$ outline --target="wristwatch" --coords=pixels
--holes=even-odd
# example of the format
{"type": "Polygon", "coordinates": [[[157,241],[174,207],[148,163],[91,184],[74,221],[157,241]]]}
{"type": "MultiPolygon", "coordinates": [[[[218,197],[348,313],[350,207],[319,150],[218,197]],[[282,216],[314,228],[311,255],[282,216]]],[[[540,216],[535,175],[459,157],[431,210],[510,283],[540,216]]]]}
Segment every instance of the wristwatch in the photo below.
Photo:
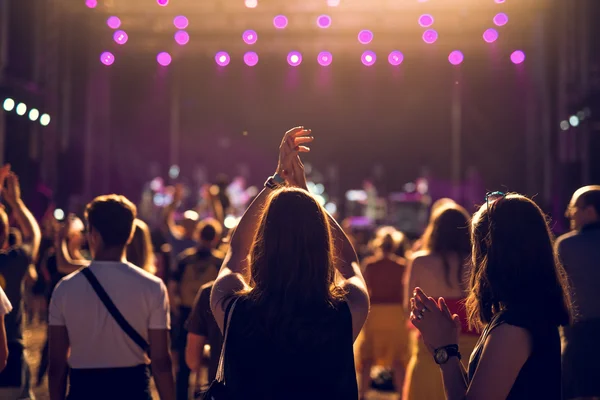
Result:
{"type": "Polygon", "coordinates": [[[458,345],[452,344],[435,349],[434,354],[434,359],[436,363],[440,365],[445,363],[452,357],[458,357],[459,360],[461,360],[461,356],[458,345]]]}
{"type": "Polygon", "coordinates": [[[284,179],[277,173],[273,174],[275,175],[268,177],[264,185],[267,188],[274,190],[280,187],[285,185],[285,179],[284,179]]]}

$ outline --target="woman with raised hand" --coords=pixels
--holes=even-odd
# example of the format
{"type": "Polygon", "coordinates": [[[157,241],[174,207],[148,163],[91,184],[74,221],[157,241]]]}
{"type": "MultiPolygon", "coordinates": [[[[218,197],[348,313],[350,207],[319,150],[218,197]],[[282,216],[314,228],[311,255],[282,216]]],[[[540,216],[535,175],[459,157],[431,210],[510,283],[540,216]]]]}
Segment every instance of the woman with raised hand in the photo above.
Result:
{"type": "Polygon", "coordinates": [[[361,329],[368,313],[369,298],[354,249],[338,224],[307,191],[303,165],[297,153],[310,151],[305,145],[313,141],[310,130],[299,127],[287,131],[282,140],[276,174],[265,181],[265,187],[243,216],[232,238],[230,247],[212,292],[211,307],[216,320],[222,331],[232,309],[225,342],[224,377],[228,394],[231,398],[282,399],[357,399],[358,391],[354,365],[353,344],[361,329]]]}
{"type": "Polygon", "coordinates": [[[568,324],[571,317],[571,306],[564,270],[558,261],[553,250],[553,238],[544,214],[534,202],[521,195],[496,192],[486,196],[486,202],[473,217],[471,233],[473,267],[470,274],[470,286],[466,304],[470,326],[485,328],[471,356],[467,372],[460,361],[461,355],[458,339],[461,324],[459,316],[452,313],[443,297],[436,300],[428,296],[420,288],[416,288],[411,299],[411,321],[420,332],[429,351],[441,370],[447,399],[489,400],[502,399],[561,399],[561,350],[559,326],[568,324]]]}

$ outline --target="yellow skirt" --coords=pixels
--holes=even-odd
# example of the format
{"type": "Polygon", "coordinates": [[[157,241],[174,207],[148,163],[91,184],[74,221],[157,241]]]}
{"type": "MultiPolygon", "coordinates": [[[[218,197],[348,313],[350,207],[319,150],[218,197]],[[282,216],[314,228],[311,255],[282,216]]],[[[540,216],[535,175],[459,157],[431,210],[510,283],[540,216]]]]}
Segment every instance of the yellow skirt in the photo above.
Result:
{"type": "MultiPolygon", "coordinates": [[[[410,338],[412,355],[408,364],[404,383],[403,400],[445,400],[444,388],[439,366],[435,362],[432,356],[419,336],[417,331],[413,330],[410,334],[410,338]]],[[[459,347],[462,357],[463,364],[467,367],[468,361],[473,350],[478,341],[479,337],[474,335],[461,335],[459,338],[459,347]]]]}

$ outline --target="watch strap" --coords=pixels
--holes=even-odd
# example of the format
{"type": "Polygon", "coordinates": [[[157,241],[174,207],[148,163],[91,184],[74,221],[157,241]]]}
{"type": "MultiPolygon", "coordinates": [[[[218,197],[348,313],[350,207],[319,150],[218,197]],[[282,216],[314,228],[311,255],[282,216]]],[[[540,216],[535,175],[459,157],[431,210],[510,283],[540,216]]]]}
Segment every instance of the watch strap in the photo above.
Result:
{"type": "Polygon", "coordinates": [[[442,350],[446,352],[447,357],[445,361],[440,363],[437,358],[437,357],[434,356],[435,361],[439,364],[443,364],[447,362],[451,357],[457,357],[460,361],[462,358],[461,354],[459,350],[459,346],[455,344],[450,344],[452,345],[443,346],[436,349],[435,348],[434,354],[437,354],[439,350],[440,351],[442,350]]]}
{"type": "Polygon", "coordinates": [[[274,190],[280,187],[281,185],[278,184],[272,176],[268,178],[267,179],[264,184],[264,187],[269,189],[274,190]]]}
{"type": "Polygon", "coordinates": [[[276,183],[281,186],[285,184],[285,180],[282,176],[277,173],[275,173],[272,177],[272,178],[275,182],[276,183]]]}

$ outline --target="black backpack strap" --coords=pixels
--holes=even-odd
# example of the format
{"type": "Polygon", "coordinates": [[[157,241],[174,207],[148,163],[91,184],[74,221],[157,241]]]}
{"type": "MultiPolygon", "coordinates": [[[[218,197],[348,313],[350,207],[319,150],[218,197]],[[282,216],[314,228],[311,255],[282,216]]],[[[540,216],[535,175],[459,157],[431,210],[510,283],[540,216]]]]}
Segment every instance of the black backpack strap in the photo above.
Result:
{"type": "Polygon", "coordinates": [[[88,267],[83,267],[81,271],[88,281],[108,311],[123,331],[145,352],[148,352],[149,348],[149,344],[127,321],[112,301],[94,274],[88,267]]]}

